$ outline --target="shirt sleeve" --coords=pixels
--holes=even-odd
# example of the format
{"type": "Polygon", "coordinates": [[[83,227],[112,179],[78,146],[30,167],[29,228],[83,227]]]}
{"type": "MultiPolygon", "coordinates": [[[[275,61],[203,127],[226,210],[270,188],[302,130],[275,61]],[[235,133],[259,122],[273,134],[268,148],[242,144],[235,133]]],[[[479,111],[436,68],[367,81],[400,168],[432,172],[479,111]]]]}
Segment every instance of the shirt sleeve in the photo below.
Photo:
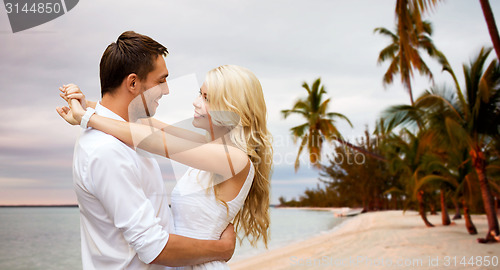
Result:
{"type": "Polygon", "coordinates": [[[121,146],[117,146],[111,143],[102,146],[93,153],[89,161],[89,171],[94,195],[100,200],[105,210],[114,223],[117,228],[121,230],[124,238],[137,253],[140,260],[147,264],[151,263],[161,252],[167,243],[169,236],[168,232],[160,224],[160,220],[155,214],[155,210],[151,202],[146,196],[142,187],[135,159],[121,146]]]}

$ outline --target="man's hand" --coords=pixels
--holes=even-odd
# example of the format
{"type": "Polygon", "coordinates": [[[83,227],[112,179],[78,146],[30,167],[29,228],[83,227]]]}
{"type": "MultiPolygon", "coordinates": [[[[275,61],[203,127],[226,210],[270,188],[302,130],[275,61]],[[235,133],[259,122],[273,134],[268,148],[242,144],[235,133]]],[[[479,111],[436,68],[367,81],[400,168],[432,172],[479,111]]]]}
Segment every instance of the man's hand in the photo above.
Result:
{"type": "Polygon", "coordinates": [[[61,117],[70,124],[73,125],[79,125],[79,121],[76,120],[73,115],[72,111],[69,107],[63,106],[65,107],[57,107],[56,110],[61,117]]]}
{"type": "Polygon", "coordinates": [[[227,251],[224,253],[227,253],[227,257],[225,259],[226,262],[230,260],[233,255],[236,243],[236,234],[234,231],[234,226],[231,222],[229,224],[223,232],[221,236],[220,240],[223,241],[225,246],[227,245],[227,251]]]}

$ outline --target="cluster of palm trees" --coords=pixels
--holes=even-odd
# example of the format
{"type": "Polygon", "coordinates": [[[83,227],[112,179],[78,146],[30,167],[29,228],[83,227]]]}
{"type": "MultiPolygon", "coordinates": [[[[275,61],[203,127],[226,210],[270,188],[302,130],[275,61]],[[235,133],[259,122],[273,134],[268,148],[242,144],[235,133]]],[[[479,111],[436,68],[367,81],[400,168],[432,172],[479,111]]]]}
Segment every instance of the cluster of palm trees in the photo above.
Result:
{"type": "MultiPolygon", "coordinates": [[[[282,197],[281,204],[329,206],[363,206],[366,210],[417,207],[425,224],[430,227],[434,225],[427,220],[426,214],[428,206],[435,212],[435,205],[440,204],[443,225],[451,224],[447,209],[450,202],[455,206],[455,218],[460,217],[460,209],[463,209],[468,232],[475,235],[477,231],[470,217],[470,210],[480,196],[482,200],[482,209],[486,214],[488,222],[488,232],[485,238],[479,238],[479,242],[495,241],[494,235],[500,235],[497,213],[500,196],[500,65],[496,59],[488,61],[492,49],[484,48],[468,63],[463,65],[464,81],[460,81],[444,55],[434,45],[431,38],[433,25],[423,19],[422,14],[433,8],[441,0],[396,0],[396,30],[392,32],[385,28],[376,28],[375,32],[390,38],[391,43],[379,53],[379,62],[390,61],[389,67],[383,78],[384,85],[392,83],[398,74],[410,97],[410,105],[396,105],[385,110],[372,135],[367,132],[365,137],[355,146],[344,141],[334,122],[338,118],[349,121],[344,115],[328,112],[327,106],[330,100],[321,100],[326,93],[318,78],[310,88],[305,82],[303,86],[308,92],[308,97],[297,102],[291,110],[282,110],[283,116],[298,114],[307,119],[306,123],[292,128],[292,135],[297,139],[302,139],[294,168],[299,166],[299,156],[305,147],[309,151],[311,164],[321,169],[322,180],[326,187],[308,191],[297,201],[286,202],[282,197]],[[433,86],[415,100],[411,84],[414,70],[433,81],[433,75],[421,56],[422,51],[438,61],[453,80],[454,86],[433,86]],[[345,153],[362,152],[367,158],[363,165],[337,162],[333,153],[327,165],[320,163],[322,143],[334,139],[338,141],[335,151],[345,153]]],[[[500,56],[500,41],[491,9],[487,0],[480,0],[496,53],[500,56]]]]}
{"type": "Polygon", "coordinates": [[[392,106],[384,112],[384,133],[390,135],[383,140],[386,156],[390,162],[397,162],[401,174],[406,180],[406,195],[412,194],[419,201],[419,212],[427,226],[432,226],[425,216],[425,195],[437,191],[441,193],[443,224],[447,226],[450,222],[446,211],[446,196],[450,197],[456,204],[461,203],[464,209],[464,213],[469,233],[477,233],[470,218],[468,202],[477,194],[477,189],[472,188],[478,186],[488,220],[489,231],[487,237],[479,240],[483,242],[492,240],[491,233],[499,234],[496,206],[493,194],[500,199],[500,189],[497,182],[500,177],[500,67],[496,59],[486,65],[491,49],[484,49],[468,64],[464,64],[464,90],[460,85],[454,72],[450,67],[445,65],[445,69],[455,80],[455,88],[434,86],[419,97],[412,106],[392,106]],[[393,131],[399,128],[399,133],[397,136],[393,131]]]}

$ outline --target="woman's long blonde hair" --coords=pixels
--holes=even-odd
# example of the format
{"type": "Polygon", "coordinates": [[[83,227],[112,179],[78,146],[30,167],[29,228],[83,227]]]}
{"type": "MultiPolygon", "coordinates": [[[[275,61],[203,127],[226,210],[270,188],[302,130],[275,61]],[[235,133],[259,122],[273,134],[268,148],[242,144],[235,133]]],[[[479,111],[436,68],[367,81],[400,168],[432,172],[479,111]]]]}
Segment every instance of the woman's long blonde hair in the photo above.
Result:
{"type": "MultiPolygon", "coordinates": [[[[208,71],[205,80],[210,109],[214,125],[227,126],[231,128],[229,135],[231,142],[247,154],[256,168],[252,185],[242,208],[235,217],[234,222],[236,233],[243,229],[244,234],[243,238],[247,238],[254,247],[261,238],[267,247],[270,219],[269,215],[270,179],[272,164],[273,151],[271,143],[272,137],[267,128],[267,110],[261,85],[258,79],[252,72],[245,68],[233,65],[225,65],[208,71]],[[230,112],[219,117],[216,112],[230,112]]],[[[217,185],[214,189],[217,198],[217,185]]],[[[218,198],[226,207],[226,203],[218,198]]]]}

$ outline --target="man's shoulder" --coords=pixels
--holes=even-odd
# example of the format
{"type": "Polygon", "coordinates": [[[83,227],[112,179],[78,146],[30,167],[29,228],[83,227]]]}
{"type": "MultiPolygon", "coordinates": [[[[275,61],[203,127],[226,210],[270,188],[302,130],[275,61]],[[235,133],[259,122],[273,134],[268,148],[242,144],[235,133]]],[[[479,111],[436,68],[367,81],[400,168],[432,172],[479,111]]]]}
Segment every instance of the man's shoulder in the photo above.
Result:
{"type": "Polygon", "coordinates": [[[129,155],[133,155],[135,151],[122,142],[116,138],[110,135],[95,129],[89,129],[83,131],[78,140],[77,144],[77,148],[85,151],[88,156],[96,156],[108,153],[121,153],[129,155]]]}

